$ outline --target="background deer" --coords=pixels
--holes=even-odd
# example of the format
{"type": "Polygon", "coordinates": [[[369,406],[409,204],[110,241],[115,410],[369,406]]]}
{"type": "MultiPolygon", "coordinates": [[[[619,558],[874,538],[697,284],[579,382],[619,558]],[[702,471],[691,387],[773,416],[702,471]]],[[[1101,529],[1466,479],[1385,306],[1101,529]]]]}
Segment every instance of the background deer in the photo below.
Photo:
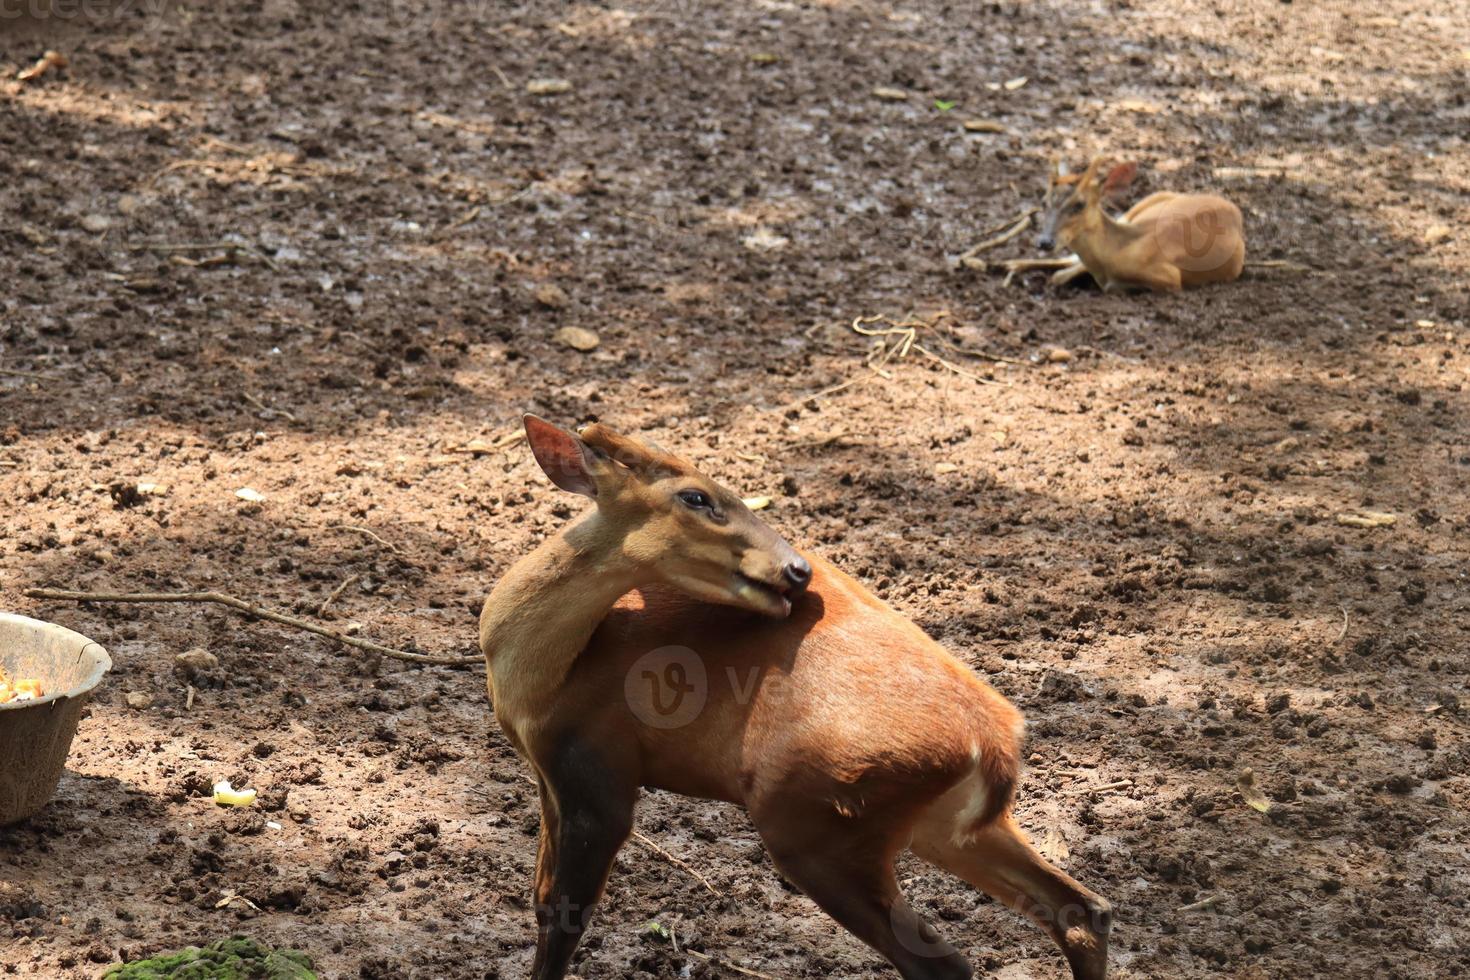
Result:
{"type": "Polygon", "coordinates": [[[824,561],[804,558],[748,510],[739,498],[680,459],[593,424],[578,435],[527,415],[526,433],[535,458],[557,487],[592,498],[597,506],[511,567],[483,606],[480,635],[495,712],[508,737],[535,770],[543,815],[535,880],[538,940],[532,973],[536,980],[562,979],[621,845],[631,831],[640,785],[744,805],[781,872],[843,926],[887,958],[907,980],[970,978],[969,964],[906,904],[894,880],[894,857],[906,847],[1040,923],[1059,945],[1077,979],[1105,977],[1110,904],[1049,864],[1031,847],[1009,814],[1023,733],[1020,713],[972,671],[848,576],[824,561]]]}
{"type": "Polygon", "coordinates": [[[1099,157],[1081,175],[1068,175],[1059,164],[1051,175],[1038,246],[1049,251],[1059,242],[1077,254],[1082,266],[1062,270],[1052,280],[1066,283],[1087,270],[1105,292],[1125,288],[1144,288],[1160,291],[1179,291],[1183,286],[1236,280],[1244,267],[1243,217],[1235,205],[1219,196],[1156,192],[1136,204],[1119,219],[1108,216],[1102,204],[1124,191],[1136,175],[1136,163],[1124,163],[1111,167],[1099,182],[1105,161],[1099,157]]]}

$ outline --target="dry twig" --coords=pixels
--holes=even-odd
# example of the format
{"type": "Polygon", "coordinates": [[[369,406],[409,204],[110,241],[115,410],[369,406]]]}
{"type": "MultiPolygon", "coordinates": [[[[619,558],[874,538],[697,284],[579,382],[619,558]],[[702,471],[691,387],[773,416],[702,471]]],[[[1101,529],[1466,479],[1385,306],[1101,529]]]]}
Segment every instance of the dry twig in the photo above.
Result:
{"type": "Polygon", "coordinates": [[[328,525],[328,530],[342,530],[354,532],[365,536],[376,542],[396,555],[402,555],[400,549],[371,530],[365,527],[346,525],[328,525]]]}
{"type": "Polygon", "coordinates": [[[1061,796],[1081,796],[1129,788],[1134,785],[1132,779],[1123,779],[1104,784],[1088,787],[1067,790],[1060,793],[1061,796]]]}
{"type": "Polygon", "coordinates": [[[175,593],[125,593],[89,592],[44,588],[31,588],[24,591],[26,597],[45,600],[108,603],[211,603],[226,606],[250,616],[298,629],[336,641],[347,646],[399,660],[425,664],[455,666],[482,662],[479,656],[441,656],[401,651],[325,628],[298,618],[268,610],[230,595],[212,591],[175,593]]]}
{"type": "Polygon", "coordinates": [[[63,380],[53,375],[47,375],[42,373],[15,369],[0,368],[0,376],[6,376],[37,380],[50,381],[59,381],[63,380]]]}
{"type": "Polygon", "coordinates": [[[978,243],[959,256],[957,263],[962,266],[985,272],[986,264],[976,258],[981,252],[989,250],[1011,241],[1030,227],[1032,218],[1040,209],[1033,208],[1024,212],[1017,218],[987,230],[986,235],[997,231],[1001,232],[978,243]]]}
{"type": "Polygon", "coordinates": [[[242,392],[242,396],[245,400],[270,417],[278,415],[293,423],[298,421],[297,417],[288,410],[274,408],[265,404],[258,398],[248,392],[242,392]]]}
{"type": "Polygon", "coordinates": [[[696,880],[715,896],[723,898],[724,894],[717,889],[702,875],[687,863],[676,857],[665,849],[642,833],[635,830],[632,834],[633,839],[687,873],[696,880]]]}
{"type": "Polygon", "coordinates": [[[318,617],[323,617],[327,609],[345,590],[360,579],[360,575],[354,573],[338,585],[320,605],[317,612],[318,617]]]}
{"type": "Polygon", "coordinates": [[[712,964],[746,976],[761,978],[761,980],[778,980],[772,975],[742,967],[729,962],[701,952],[686,948],[685,953],[712,964]]]}

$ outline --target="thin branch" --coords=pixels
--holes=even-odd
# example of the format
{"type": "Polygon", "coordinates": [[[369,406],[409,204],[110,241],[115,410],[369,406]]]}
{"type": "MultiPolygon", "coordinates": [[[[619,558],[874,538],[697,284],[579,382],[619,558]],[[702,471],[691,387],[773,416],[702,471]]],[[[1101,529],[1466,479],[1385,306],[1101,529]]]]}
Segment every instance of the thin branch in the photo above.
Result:
{"type": "MultiPolygon", "coordinates": [[[[987,230],[987,235],[1002,228],[1007,229],[978,243],[959,256],[957,264],[969,266],[979,253],[986,251],[1013,240],[1030,227],[1032,218],[1040,209],[1032,208],[1022,213],[1018,218],[999,226],[994,229],[987,230]]],[[[980,262],[981,272],[985,263],[980,262]]]]}
{"type": "Polygon", "coordinates": [[[633,839],[671,863],[683,870],[696,880],[715,896],[723,898],[724,894],[717,889],[702,875],[687,863],[676,857],[645,835],[635,830],[632,834],[633,839]]]}
{"type": "Polygon", "coordinates": [[[232,596],[217,592],[153,593],[126,593],[88,592],[43,588],[32,588],[24,591],[25,596],[36,599],[63,601],[108,603],[213,603],[229,607],[250,616],[298,629],[333,640],[348,646],[394,659],[416,663],[452,666],[467,665],[481,662],[481,657],[428,655],[401,651],[325,628],[303,620],[266,609],[232,596]]]}
{"type": "Polygon", "coordinates": [[[371,530],[365,527],[346,525],[328,525],[328,530],[344,530],[358,533],[367,537],[381,545],[396,555],[403,554],[398,547],[387,541],[371,530]]]}
{"type": "Polygon", "coordinates": [[[1081,796],[1129,788],[1134,785],[1132,779],[1123,779],[1099,785],[1063,791],[1059,795],[1068,797],[1075,796],[1081,796]]]}
{"type": "Polygon", "coordinates": [[[685,953],[712,964],[746,976],[755,977],[761,980],[779,980],[772,975],[742,967],[702,952],[685,948],[685,953]]]}
{"type": "Polygon", "coordinates": [[[255,396],[247,392],[242,392],[242,397],[247,401],[269,417],[278,415],[294,423],[298,421],[297,417],[289,411],[268,406],[255,396]]]}
{"type": "Polygon", "coordinates": [[[353,574],[339,584],[325,600],[320,605],[317,612],[318,617],[323,617],[328,607],[349,587],[360,579],[360,575],[353,574]]]}
{"type": "Polygon", "coordinates": [[[0,375],[37,380],[52,381],[61,381],[62,379],[54,375],[49,375],[37,372],[14,369],[0,368],[0,375]]]}

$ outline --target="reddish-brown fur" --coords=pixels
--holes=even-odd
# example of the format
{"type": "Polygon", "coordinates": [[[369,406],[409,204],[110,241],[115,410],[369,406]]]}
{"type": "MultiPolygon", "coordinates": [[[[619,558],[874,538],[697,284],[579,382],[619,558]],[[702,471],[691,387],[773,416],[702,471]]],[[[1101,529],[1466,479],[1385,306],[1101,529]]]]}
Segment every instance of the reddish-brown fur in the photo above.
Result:
{"type": "MultiPolygon", "coordinates": [[[[1058,239],[1077,254],[1083,265],[1105,291],[1129,288],[1176,292],[1187,286],[1233,281],[1241,275],[1246,257],[1242,214],[1234,204],[1216,195],[1157,192],[1138,202],[1117,220],[1103,210],[1103,201],[1122,192],[1132,180],[1137,167],[1130,163],[1116,165],[1101,179],[1103,160],[1094,160],[1083,174],[1073,176],[1053,175],[1044,225],[1046,237],[1058,239]]],[[[1070,278],[1068,269],[1058,277],[1070,278]]]]}
{"type": "Polygon", "coordinates": [[[497,718],[536,773],[544,813],[536,876],[538,947],[532,971],[536,980],[562,979],[618,850],[629,833],[640,785],[743,804],[781,871],[845,927],[887,957],[907,980],[955,980],[971,976],[967,962],[905,903],[894,880],[893,859],[905,848],[961,877],[1041,924],[1061,947],[1077,979],[1105,977],[1110,906],[1037,855],[1008,813],[1018,773],[1022,730],[1020,713],[972,671],[840,570],[819,559],[803,559],[725,490],[687,463],[595,426],[578,437],[529,417],[526,430],[537,459],[558,486],[595,498],[599,506],[511,567],[485,604],[480,631],[497,718]]]}

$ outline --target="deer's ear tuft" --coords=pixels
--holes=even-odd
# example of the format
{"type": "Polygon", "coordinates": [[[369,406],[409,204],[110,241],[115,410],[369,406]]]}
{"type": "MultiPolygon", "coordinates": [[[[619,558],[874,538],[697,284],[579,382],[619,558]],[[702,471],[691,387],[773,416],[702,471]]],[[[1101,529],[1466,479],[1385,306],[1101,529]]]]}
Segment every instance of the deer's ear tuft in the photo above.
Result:
{"type": "Polygon", "coordinates": [[[597,486],[591,471],[590,450],[576,434],[528,413],[524,418],[526,437],[537,463],[554,484],[561,489],[592,498],[597,498],[597,486]]]}
{"type": "Polygon", "coordinates": [[[1137,172],[1137,164],[1133,162],[1125,162],[1113,167],[1109,173],[1103,185],[1103,193],[1109,195],[1121,192],[1132,182],[1137,172]]]}

